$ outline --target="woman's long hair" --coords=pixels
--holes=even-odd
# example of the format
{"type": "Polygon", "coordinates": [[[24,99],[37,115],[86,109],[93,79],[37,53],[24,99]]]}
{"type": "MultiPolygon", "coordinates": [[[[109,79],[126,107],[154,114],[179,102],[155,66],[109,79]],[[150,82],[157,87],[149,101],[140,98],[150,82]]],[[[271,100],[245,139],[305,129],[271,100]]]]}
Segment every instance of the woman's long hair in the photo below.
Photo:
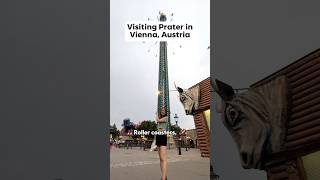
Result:
{"type": "Polygon", "coordinates": [[[164,117],[167,116],[167,112],[165,107],[163,107],[160,109],[159,118],[160,119],[164,117]],[[165,114],[163,115],[162,116],[162,112],[164,109],[165,114]]]}

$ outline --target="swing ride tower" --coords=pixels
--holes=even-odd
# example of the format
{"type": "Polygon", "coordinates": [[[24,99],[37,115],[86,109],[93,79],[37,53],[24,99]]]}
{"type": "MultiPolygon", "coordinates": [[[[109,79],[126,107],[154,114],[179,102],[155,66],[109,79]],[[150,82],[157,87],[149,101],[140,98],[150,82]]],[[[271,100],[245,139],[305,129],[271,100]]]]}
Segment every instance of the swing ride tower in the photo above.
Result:
{"type": "MultiPolygon", "coordinates": [[[[160,41],[160,46],[159,44],[160,49],[159,56],[159,70],[158,89],[158,97],[157,112],[159,117],[161,110],[162,107],[165,107],[168,119],[168,120],[167,124],[166,122],[167,130],[170,130],[170,110],[169,91],[169,86],[168,71],[168,67],[167,48],[167,42],[165,41],[160,41]]],[[[162,13],[160,15],[160,22],[165,22],[166,20],[166,15],[162,13]]]]}

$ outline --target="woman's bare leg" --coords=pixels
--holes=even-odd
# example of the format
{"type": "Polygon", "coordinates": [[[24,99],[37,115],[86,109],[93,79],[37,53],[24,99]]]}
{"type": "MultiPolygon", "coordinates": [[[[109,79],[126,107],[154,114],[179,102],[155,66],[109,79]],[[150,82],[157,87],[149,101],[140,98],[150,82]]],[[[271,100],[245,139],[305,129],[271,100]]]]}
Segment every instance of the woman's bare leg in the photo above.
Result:
{"type": "Polygon", "coordinates": [[[159,149],[158,154],[159,152],[160,164],[161,172],[162,176],[162,180],[166,180],[167,174],[167,159],[166,146],[160,146],[159,149]]]}

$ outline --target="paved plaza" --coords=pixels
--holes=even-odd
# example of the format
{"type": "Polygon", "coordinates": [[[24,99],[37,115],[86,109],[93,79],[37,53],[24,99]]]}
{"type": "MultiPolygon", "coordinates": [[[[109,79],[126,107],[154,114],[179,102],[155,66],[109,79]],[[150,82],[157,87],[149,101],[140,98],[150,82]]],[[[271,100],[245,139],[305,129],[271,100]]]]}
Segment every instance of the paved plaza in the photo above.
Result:
{"type": "MultiPolygon", "coordinates": [[[[161,176],[160,169],[159,160],[157,151],[152,152],[148,151],[144,151],[139,148],[128,149],[120,148],[122,149],[113,147],[110,151],[111,156],[110,162],[110,166],[111,180],[159,180],[161,176]]],[[[200,151],[197,149],[191,149],[187,151],[184,149],[182,149],[182,155],[178,155],[177,149],[171,149],[167,150],[168,158],[168,180],[209,180],[210,172],[210,162],[209,158],[204,158],[200,156],[200,151]]]]}

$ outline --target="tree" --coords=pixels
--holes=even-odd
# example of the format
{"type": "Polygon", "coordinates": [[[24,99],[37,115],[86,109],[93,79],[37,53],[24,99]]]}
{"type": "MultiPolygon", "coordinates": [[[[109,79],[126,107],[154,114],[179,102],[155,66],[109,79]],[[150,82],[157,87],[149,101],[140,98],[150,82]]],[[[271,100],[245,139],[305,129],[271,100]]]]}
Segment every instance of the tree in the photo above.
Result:
{"type": "Polygon", "coordinates": [[[110,128],[110,135],[111,133],[113,138],[118,138],[120,134],[120,132],[117,128],[115,122],[110,128]]]}
{"type": "Polygon", "coordinates": [[[181,128],[179,126],[175,125],[171,125],[171,129],[170,127],[171,131],[174,131],[177,135],[181,132],[181,128]]]}
{"type": "MultiPolygon", "coordinates": [[[[149,131],[157,131],[157,123],[156,125],[155,121],[148,120],[146,121],[141,122],[141,123],[137,128],[137,130],[142,131],[140,130],[149,131]]],[[[153,134],[152,136],[151,133],[150,134],[145,136],[146,137],[149,139],[152,139],[153,138],[153,134]]]]}

